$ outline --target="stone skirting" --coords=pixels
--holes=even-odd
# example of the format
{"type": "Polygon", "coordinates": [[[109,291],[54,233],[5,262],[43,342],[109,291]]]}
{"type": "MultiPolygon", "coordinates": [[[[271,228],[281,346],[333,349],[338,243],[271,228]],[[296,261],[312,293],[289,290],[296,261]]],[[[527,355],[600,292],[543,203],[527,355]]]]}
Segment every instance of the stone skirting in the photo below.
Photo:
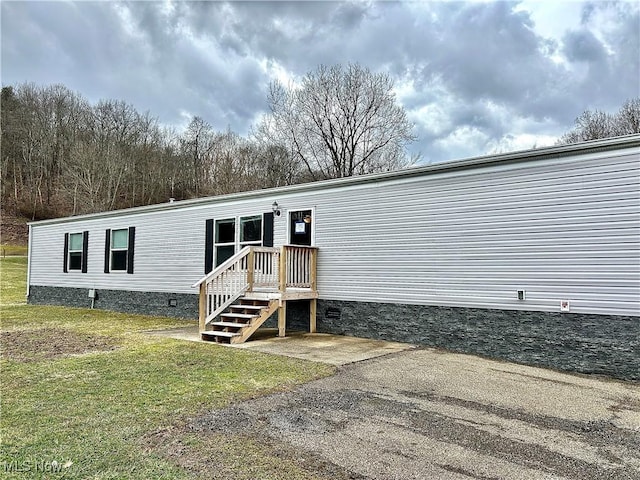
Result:
{"type": "MultiPolygon", "coordinates": [[[[119,290],[98,290],[94,304],[94,308],[121,312],[189,319],[198,319],[198,294],[190,294],[154,292],[143,292],[119,290]]],[[[31,285],[28,303],[37,304],[60,305],[87,308],[91,308],[91,300],[88,296],[88,288],[82,288],[36,286],[31,285]]]]}
{"type": "Polygon", "coordinates": [[[626,380],[640,381],[640,317],[593,315],[570,313],[480,309],[469,308],[319,300],[317,312],[317,329],[321,332],[411,343],[527,364],[583,373],[605,375],[626,380]]]}

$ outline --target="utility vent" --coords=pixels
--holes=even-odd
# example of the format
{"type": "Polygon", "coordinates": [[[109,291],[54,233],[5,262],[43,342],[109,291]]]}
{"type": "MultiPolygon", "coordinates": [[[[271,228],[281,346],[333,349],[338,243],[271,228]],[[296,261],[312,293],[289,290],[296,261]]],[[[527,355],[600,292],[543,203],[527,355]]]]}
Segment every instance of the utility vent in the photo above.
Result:
{"type": "Polygon", "coordinates": [[[517,290],[517,297],[519,301],[524,301],[525,299],[525,291],[521,289],[519,290],[517,290]]]}
{"type": "Polygon", "coordinates": [[[330,319],[340,319],[341,317],[341,310],[337,308],[331,308],[331,307],[326,309],[325,314],[325,318],[330,319]]]}
{"type": "Polygon", "coordinates": [[[168,306],[171,307],[177,307],[177,299],[174,298],[170,298],[168,301],[168,306]]]}

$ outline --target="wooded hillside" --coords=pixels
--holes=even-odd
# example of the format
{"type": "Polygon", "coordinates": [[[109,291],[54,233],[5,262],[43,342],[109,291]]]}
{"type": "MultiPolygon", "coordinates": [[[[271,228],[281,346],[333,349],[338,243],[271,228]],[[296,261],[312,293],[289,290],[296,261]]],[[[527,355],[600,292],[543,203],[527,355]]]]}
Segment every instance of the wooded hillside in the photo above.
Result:
{"type": "Polygon", "coordinates": [[[398,169],[410,164],[404,147],[415,139],[404,111],[396,102],[391,77],[374,73],[356,64],[343,69],[339,66],[328,69],[322,66],[306,75],[299,89],[291,88],[286,112],[282,110],[277,98],[268,97],[270,111],[251,135],[245,138],[229,130],[216,132],[203,118],[194,117],[182,133],[161,125],[156,117],[120,100],[104,100],[92,105],[79,94],[62,85],[38,86],[29,83],[3,87],[1,100],[2,168],[2,210],[18,213],[32,220],[96,212],[183,199],[273,187],[314,180],[398,169]],[[287,135],[289,125],[296,125],[296,136],[287,135]]]}
{"type": "Polygon", "coordinates": [[[105,100],[92,105],[80,95],[61,85],[39,87],[32,84],[2,87],[2,195],[3,211],[14,211],[31,219],[39,219],[101,211],[164,202],[171,198],[181,199],[283,185],[303,180],[296,165],[281,148],[259,144],[230,131],[217,132],[201,118],[194,117],[185,132],[181,134],[160,125],[158,120],[148,112],[141,113],[133,106],[119,100],[105,100]]]}

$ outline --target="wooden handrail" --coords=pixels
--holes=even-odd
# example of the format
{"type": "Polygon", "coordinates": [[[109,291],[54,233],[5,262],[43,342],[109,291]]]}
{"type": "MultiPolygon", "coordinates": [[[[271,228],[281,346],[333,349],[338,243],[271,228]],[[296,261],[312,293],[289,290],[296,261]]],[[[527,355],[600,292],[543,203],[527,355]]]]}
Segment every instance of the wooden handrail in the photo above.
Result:
{"type": "Polygon", "coordinates": [[[213,320],[239,297],[251,287],[248,281],[250,268],[244,268],[242,263],[251,251],[251,247],[246,247],[223,263],[210,274],[207,279],[199,284],[200,290],[200,295],[205,297],[204,310],[200,310],[200,320],[201,330],[204,330],[204,326],[213,320]]]}
{"type": "Polygon", "coordinates": [[[192,288],[198,287],[201,284],[207,282],[212,278],[218,275],[227,269],[231,266],[236,263],[236,261],[247,255],[251,247],[247,246],[242,249],[217,267],[198,281],[192,285],[192,288]]]}
{"type": "Polygon", "coordinates": [[[248,254],[249,250],[253,250],[254,252],[275,253],[279,252],[279,249],[275,247],[249,246],[246,246],[241,250],[233,256],[228,259],[202,278],[192,285],[192,288],[198,287],[199,285],[208,281],[212,278],[216,276],[221,272],[227,269],[234,264],[237,259],[242,257],[248,254]]]}
{"type": "Polygon", "coordinates": [[[256,286],[277,288],[279,272],[276,262],[279,252],[279,248],[252,246],[247,246],[227,260],[192,286],[199,287],[199,320],[200,330],[204,331],[206,325],[219,315],[241,295],[247,291],[251,291],[256,286]]]}
{"type": "Polygon", "coordinates": [[[199,287],[199,320],[200,330],[204,331],[207,325],[243,294],[256,288],[269,292],[279,291],[282,295],[290,288],[316,290],[317,247],[286,245],[280,248],[253,246],[247,246],[220,265],[193,285],[193,287],[199,287]]]}

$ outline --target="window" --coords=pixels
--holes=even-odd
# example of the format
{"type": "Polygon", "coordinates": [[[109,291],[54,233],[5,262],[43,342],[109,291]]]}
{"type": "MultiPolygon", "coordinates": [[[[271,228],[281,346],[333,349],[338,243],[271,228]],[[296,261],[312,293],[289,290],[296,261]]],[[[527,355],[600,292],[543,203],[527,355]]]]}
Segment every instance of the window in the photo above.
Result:
{"type": "Polygon", "coordinates": [[[235,254],[235,227],[236,223],[235,219],[224,219],[215,221],[215,242],[214,246],[215,254],[215,264],[217,267],[235,254]]]}
{"type": "Polygon", "coordinates": [[[112,230],[111,235],[111,250],[110,267],[111,271],[125,271],[127,268],[128,240],[128,229],[122,229],[118,230],[112,230]]]}
{"type": "Polygon", "coordinates": [[[126,272],[132,275],[134,263],[135,227],[130,227],[122,229],[106,230],[105,247],[105,273],[114,272],[126,272]]]}
{"type": "Polygon", "coordinates": [[[69,233],[65,234],[64,245],[64,258],[63,273],[73,272],[71,271],[86,273],[87,269],[88,232],[88,230],[80,233],[69,233]]]}
{"type": "Polygon", "coordinates": [[[262,242],[262,215],[257,216],[240,218],[240,248],[243,248],[248,245],[255,245],[260,246],[262,242]]]}
{"type": "Polygon", "coordinates": [[[68,268],[70,270],[82,270],[83,237],[82,233],[74,233],[69,235],[68,268]]]}
{"type": "MultiPolygon", "coordinates": [[[[213,246],[213,250],[215,255],[215,266],[218,266],[234,255],[238,251],[247,246],[252,245],[258,246],[262,245],[263,235],[263,219],[262,215],[254,216],[216,220],[213,246]]],[[[207,268],[208,260],[205,258],[205,271],[207,268]]]]}

